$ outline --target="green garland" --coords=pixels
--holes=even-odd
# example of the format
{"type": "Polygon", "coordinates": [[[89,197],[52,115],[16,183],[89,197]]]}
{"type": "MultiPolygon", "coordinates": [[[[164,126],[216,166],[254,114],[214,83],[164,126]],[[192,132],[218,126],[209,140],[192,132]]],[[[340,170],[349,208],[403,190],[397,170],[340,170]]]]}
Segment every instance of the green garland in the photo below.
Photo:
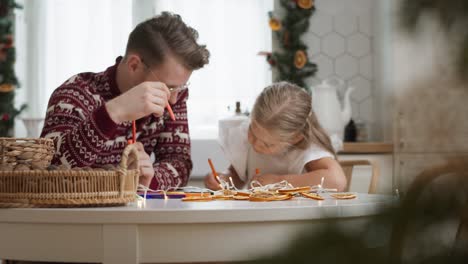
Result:
{"type": "Polygon", "coordinates": [[[13,19],[14,21],[13,10],[16,8],[20,8],[20,6],[16,4],[14,0],[0,0],[0,137],[13,136],[14,118],[24,110],[26,106],[24,105],[19,109],[14,108],[15,89],[19,84],[14,69],[15,58],[16,60],[13,38],[13,19]]]}
{"type": "Polygon", "coordinates": [[[270,52],[261,52],[260,55],[266,55],[267,61],[272,68],[276,68],[278,73],[277,81],[288,81],[296,84],[306,89],[304,80],[308,77],[313,76],[317,71],[317,65],[309,61],[307,54],[307,45],[301,40],[301,36],[308,31],[310,17],[315,11],[314,0],[280,0],[280,4],[285,11],[285,17],[282,19],[277,18],[272,12],[268,13],[270,18],[269,23],[270,27],[274,32],[280,47],[280,51],[270,52]]]}

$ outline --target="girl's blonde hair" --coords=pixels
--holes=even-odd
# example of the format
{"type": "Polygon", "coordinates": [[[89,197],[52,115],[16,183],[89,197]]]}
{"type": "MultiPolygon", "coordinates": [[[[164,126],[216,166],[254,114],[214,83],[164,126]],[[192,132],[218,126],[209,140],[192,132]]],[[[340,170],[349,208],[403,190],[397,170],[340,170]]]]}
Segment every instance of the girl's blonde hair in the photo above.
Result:
{"type": "Polygon", "coordinates": [[[294,146],[300,149],[306,149],[313,143],[321,147],[335,155],[335,152],[333,148],[329,137],[318,121],[315,114],[312,109],[312,98],[305,90],[294,84],[287,82],[279,82],[266,87],[256,100],[252,112],[252,121],[256,122],[264,128],[270,131],[273,135],[278,136],[281,141],[285,142],[289,142],[298,136],[304,137],[294,146]]]}

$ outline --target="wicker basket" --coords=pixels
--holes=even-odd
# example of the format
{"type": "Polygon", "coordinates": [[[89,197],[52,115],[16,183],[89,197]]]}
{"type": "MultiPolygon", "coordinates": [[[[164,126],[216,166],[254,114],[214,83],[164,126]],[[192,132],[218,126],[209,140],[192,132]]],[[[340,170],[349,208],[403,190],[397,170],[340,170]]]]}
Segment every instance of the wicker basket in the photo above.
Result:
{"type": "Polygon", "coordinates": [[[43,170],[21,171],[0,171],[0,207],[6,208],[13,207],[83,207],[124,205],[127,203],[135,200],[139,174],[138,159],[138,153],[135,145],[129,145],[124,149],[120,165],[117,169],[110,171],[96,169],[90,170],[59,170],[51,171],[43,170]]]}
{"type": "Polygon", "coordinates": [[[13,170],[18,171],[36,169],[44,169],[49,166],[54,154],[54,144],[52,139],[40,138],[35,139],[29,138],[0,138],[0,171],[9,171],[13,170]]]}

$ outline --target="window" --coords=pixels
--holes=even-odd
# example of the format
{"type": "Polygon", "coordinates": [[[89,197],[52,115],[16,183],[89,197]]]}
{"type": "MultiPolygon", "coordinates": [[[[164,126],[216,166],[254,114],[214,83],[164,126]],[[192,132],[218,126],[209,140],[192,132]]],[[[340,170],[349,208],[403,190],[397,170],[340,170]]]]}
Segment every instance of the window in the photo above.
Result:
{"type": "Polygon", "coordinates": [[[273,0],[165,0],[143,1],[121,0],[46,0],[42,1],[24,1],[25,9],[18,11],[20,15],[24,12],[24,19],[17,20],[17,27],[26,27],[16,33],[26,35],[17,39],[26,39],[26,45],[19,46],[16,52],[29,55],[17,57],[25,61],[19,62],[18,74],[23,84],[23,92],[19,94],[18,101],[26,101],[29,105],[29,116],[44,116],[49,97],[53,90],[74,74],[87,71],[98,72],[113,64],[116,57],[124,53],[128,35],[137,23],[163,11],[169,11],[180,14],[187,24],[198,30],[201,42],[207,45],[211,53],[210,64],[201,70],[194,72],[190,81],[189,117],[192,139],[213,139],[217,137],[217,120],[226,115],[228,106],[232,109],[236,101],[240,101],[244,109],[250,108],[259,92],[267,85],[271,83],[271,72],[264,58],[256,55],[258,51],[271,50],[271,33],[267,23],[267,12],[273,9],[273,0]]]}
{"type": "Polygon", "coordinates": [[[17,72],[23,87],[17,101],[26,101],[29,106],[27,115],[35,117],[44,117],[49,97],[54,90],[71,76],[81,72],[99,72],[104,70],[113,63],[116,57],[122,54],[125,49],[127,38],[132,29],[132,0],[102,0],[98,1],[88,0],[47,0],[43,1],[23,1],[24,9],[17,11],[16,28],[17,40],[25,40],[17,45],[17,50],[18,55],[17,72]]]}
{"type": "Polygon", "coordinates": [[[195,139],[208,139],[217,138],[217,120],[229,114],[227,111],[228,105],[233,113],[235,101],[240,101],[243,109],[251,108],[258,93],[266,86],[271,83],[271,72],[264,57],[257,56],[258,51],[271,50],[271,32],[267,23],[267,13],[273,9],[273,1],[267,0],[158,0],[154,2],[156,13],[167,10],[181,15],[185,22],[199,32],[200,42],[206,44],[211,53],[210,64],[201,70],[194,72],[190,81],[190,98],[188,102],[191,137],[195,139]]]}

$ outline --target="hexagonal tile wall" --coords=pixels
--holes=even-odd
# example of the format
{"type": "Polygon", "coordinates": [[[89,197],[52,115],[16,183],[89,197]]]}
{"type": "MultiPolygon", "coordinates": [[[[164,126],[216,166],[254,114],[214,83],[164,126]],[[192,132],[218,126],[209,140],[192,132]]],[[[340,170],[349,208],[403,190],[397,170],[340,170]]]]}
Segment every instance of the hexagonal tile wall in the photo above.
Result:
{"type": "Polygon", "coordinates": [[[358,72],[358,68],[359,70],[357,59],[347,54],[340,56],[335,62],[335,73],[343,79],[347,80],[355,76],[358,72]]]}
{"type": "Polygon", "coordinates": [[[347,51],[352,55],[356,57],[361,57],[371,52],[371,46],[369,37],[366,36],[360,33],[348,37],[347,42],[347,51]]]}
{"type": "Polygon", "coordinates": [[[337,77],[344,80],[347,86],[353,86],[357,89],[351,94],[353,119],[362,119],[369,123],[373,123],[374,95],[373,91],[374,81],[373,61],[374,57],[372,44],[373,38],[373,27],[374,19],[372,13],[374,9],[374,0],[316,0],[316,13],[311,17],[310,32],[303,37],[309,48],[309,56],[312,62],[317,63],[318,69],[316,76],[307,80],[309,86],[316,85],[326,78],[337,77]]]}
{"type": "Polygon", "coordinates": [[[306,33],[303,38],[304,42],[306,42],[308,46],[308,53],[313,54],[315,54],[320,53],[321,49],[321,41],[320,37],[309,31],[309,32],[306,33]]]}
{"type": "MultiPolygon", "coordinates": [[[[342,0],[341,3],[346,11],[346,13],[351,14],[355,16],[362,15],[368,15],[370,16],[372,12],[370,8],[373,4],[373,2],[377,2],[374,0],[342,0]]],[[[327,1],[329,0],[325,0],[323,1],[327,1]]]]}
{"type": "Polygon", "coordinates": [[[373,58],[371,54],[368,54],[363,57],[359,59],[359,73],[366,78],[370,80],[373,80],[373,62],[372,60],[373,58]]]}
{"type": "Polygon", "coordinates": [[[328,15],[318,10],[311,17],[309,30],[319,36],[323,36],[327,34],[328,33],[332,32],[333,28],[332,25],[333,21],[332,16],[328,15]]]}
{"type": "Polygon", "coordinates": [[[351,99],[352,115],[352,119],[354,119],[354,121],[355,121],[360,119],[359,112],[360,108],[360,104],[353,99],[351,99]]]}
{"type": "Polygon", "coordinates": [[[339,55],[343,54],[345,50],[345,42],[344,38],[336,33],[330,33],[324,37],[322,41],[322,45],[321,49],[323,52],[331,57],[336,57],[339,55]]]}
{"type": "Polygon", "coordinates": [[[373,35],[372,30],[373,32],[373,25],[371,17],[367,16],[359,16],[358,21],[358,31],[368,36],[372,36],[373,35]]]}
{"type": "Polygon", "coordinates": [[[365,101],[360,102],[359,107],[359,118],[369,123],[373,122],[374,118],[374,109],[373,98],[369,97],[364,100],[365,101]]]}
{"type": "Polygon", "coordinates": [[[311,60],[321,66],[318,69],[317,76],[321,79],[325,79],[334,74],[333,62],[330,58],[323,54],[319,54],[318,56],[312,56],[311,60]]]}
{"type": "Polygon", "coordinates": [[[360,103],[371,95],[371,82],[368,80],[360,76],[358,76],[349,81],[348,85],[353,87],[356,89],[352,92],[351,96],[353,99],[360,103]]]}
{"type": "Polygon", "coordinates": [[[344,36],[348,36],[358,31],[357,17],[347,16],[337,16],[333,18],[334,24],[334,31],[344,36]]]}
{"type": "MultiPolygon", "coordinates": [[[[342,0],[319,0],[321,1],[316,1],[316,5],[320,5],[319,6],[320,11],[322,11],[332,16],[340,15],[345,12],[345,5],[342,4],[342,0]]],[[[350,0],[346,0],[348,1],[350,0]]]]}

